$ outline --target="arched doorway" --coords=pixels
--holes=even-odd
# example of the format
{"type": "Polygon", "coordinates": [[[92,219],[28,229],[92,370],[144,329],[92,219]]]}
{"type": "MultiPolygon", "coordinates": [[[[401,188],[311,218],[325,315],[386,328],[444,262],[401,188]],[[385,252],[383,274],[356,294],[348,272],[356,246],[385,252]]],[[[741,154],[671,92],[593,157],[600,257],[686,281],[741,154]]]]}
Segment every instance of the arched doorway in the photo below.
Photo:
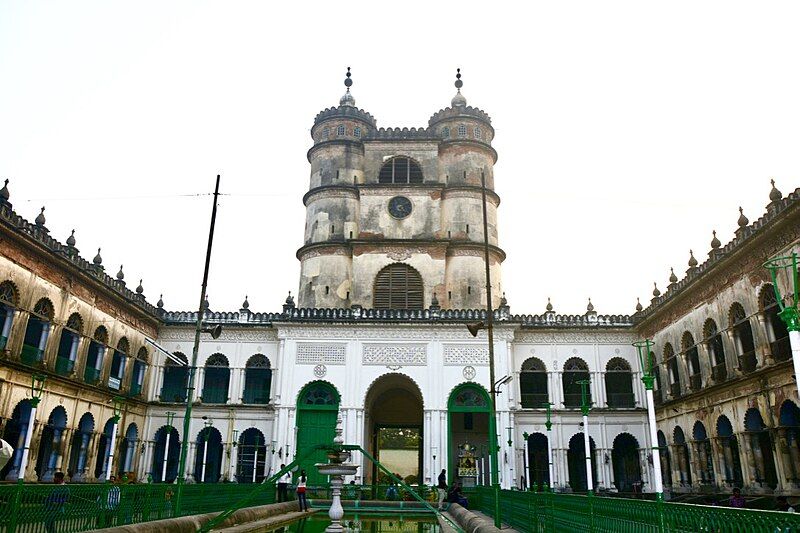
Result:
{"type": "Polygon", "coordinates": [[[673,436],[673,440],[676,450],[677,462],[680,485],[684,487],[691,487],[692,481],[690,466],[691,463],[690,458],[689,451],[684,432],[680,426],[678,426],[674,429],[673,436]]]}
{"type": "MultiPolygon", "coordinates": [[[[393,373],[382,376],[372,383],[365,396],[365,441],[370,452],[382,465],[408,483],[422,483],[423,461],[423,402],[421,393],[416,384],[409,377],[402,374],[393,373]]],[[[383,473],[378,470],[377,465],[372,465],[371,471],[366,473],[370,482],[388,483],[383,473]]]]}
{"type": "Polygon", "coordinates": [[[173,426],[163,426],[155,433],[154,442],[155,449],[153,455],[153,463],[151,473],[154,482],[163,482],[172,483],[177,477],[178,464],[180,452],[180,444],[178,431],[173,426]],[[166,472],[164,468],[165,453],[166,455],[166,472]],[[169,443],[167,443],[167,435],[169,435],[169,443]]]}
{"type": "Polygon", "coordinates": [[[109,418],[105,424],[102,434],[99,436],[95,469],[95,478],[99,480],[105,480],[105,474],[107,470],[107,466],[111,453],[111,441],[114,424],[113,418],[109,418]]]}
{"type": "MultiPolygon", "coordinates": [[[[316,381],[308,384],[299,392],[297,404],[297,442],[295,454],[298,458],[307,452],[309,448],[321,444],[331,444],[335,435],[335,429],[340,399],[340,395],[333,385],[324,381],[316,381]]],[[[327,482],[326,476],[320,475],[314,467],[315,463],[327,462],[327,457],[324,450],[317,450],[300,461],[300,469],[305,469],[308,477],[307,481],[309,485],[323,484],[327,482]]]]}
{"type": "Polygon", "coordinates": [[[52,481],[57,467],[61,451],[61,443],[67,423],[67,416],[66,411],[61,405],[52,410],[49,416],[47,424],[42,432],[39,447],[38,459],[36,465],[35,470],[40,481],[52,481]]]}
{"type": "Polygon", "coordinates": [[[669,449],[665,435],[661,430],[658,430],[657,437],[662,475],[663,482],[664,486],[672,487],[672,481],[671,458],[669,449]]]}
{"type": "Polygon", "coordinates": [[[639,445],[635,437],[627,433],[621,433],[613,440],[612,455],[612,460],[614,476],[614,484],[619,492],[641,492],[642,478],[639,457],[639,445]]]}
{"type": "Polygon", "coordinates": [[[31,409],[30,400],[26,399],[19,402],[13,409],[11,418],[7,421],[2,438],[14,447],[14,453],[11,459],[8,463],[0,472],[0,479],[4,479],[7,481],[16,481],[18,478],[25,438],[30,420],[30,415],[31,409]]]}
{"type": "Polygon", "coordinates": [[[743,478],[737,437],[733,433],[732,424],[727,416],[721,415],[717,420],[716,426],[717,430],[717,435],[720,440],[722,449],[722,456],[721,461],[723,466],[722,473],[724,477],[723,482],[731,486],[741,488],[743,483],[743,478]]]}
{"type": "Polygon", "coordinates": [[[710,485],[714,485],[713,456],[711,442],[707,434],[706,428],[702,422],[696,421],[693,427],[693,431],[692,435],[694,441],[695,451],[698,457],[698,464],[701,484],[710,485]]]}
{"type": "Polygon", "coordinates": [[[138,438],[138,426],[134,423],[129,424],[121,443],[120,448],[119,474],[127,473],[130,480],[134,474],[134,461],[136,449],[136,445],[138,438]]]}
{"type": "Polygon", "coordinates": [[[266,469],[266,445],[264,436],[262,432],[256,428],[251,427],[244,431],[239,438],[237,457],[236,481],[239,483],[259,483],[263,480],[266,469]]]}
{"type": "Polygon", "coordinates": [[[530,434],[527,440],[528,450],[528,467],[527,484],[530,489],[534,483],[541,487],[546,484],[550,485],[549,472],[548,437],[541,433],[530,434]]]}
{"type": "Polygon", "coordinates": [[[197,436],[196,445],[194,476],[196,482],[215,483],[219,480],[221,471],[223,449],[222,442],[222,436],[217,428],[211,427],[201,429],[197,436]],[[205,475],[203,478],[203,461],[204,449],[206,458],[205,475]]]}
{"type": "Polygon", "coordinates": [[[745,430],[750,441],[750,448],[755,460],[756,474],[756,482],[773,489],[777,487],[778,482],[771,439],[768,429],[758,409],[754,408],[749,408],[745,414],[745,430]]]}
{"type": "MultiPolygon", "coordinates": [[[[576,433],[570,439],[567,453],[569,477],[569,483],[573,491],[580,492],[588,491],[587,490],[586,458],[583,433],[576,433]]],[[[597,485],[597,471],[595,447],[594,441],[590,436],[590,451],[592,470],[593,485],[597,485]]]]}
{"type": "Polygon", "coordinates": [[[490,399],[486,390],[479,385],[472,383],[465,383],[458,386],[451,392],[448,402],[448,475],[450,480],[456,479],[466,487],[482,484],[489,484],[490,459],[488,437],[492,432],[496,434],[495,421],[490,418],[490,399]]]}
{"type": "Polygon", "coordinates": [[[70,459],[68,469],[68,474],[70,478],[70,482],[82,482],[87,480],[87,463],[89,444],[91,437],[95,425],[93,416],[87,412],[81,418],[72,439],[70,459]]]}

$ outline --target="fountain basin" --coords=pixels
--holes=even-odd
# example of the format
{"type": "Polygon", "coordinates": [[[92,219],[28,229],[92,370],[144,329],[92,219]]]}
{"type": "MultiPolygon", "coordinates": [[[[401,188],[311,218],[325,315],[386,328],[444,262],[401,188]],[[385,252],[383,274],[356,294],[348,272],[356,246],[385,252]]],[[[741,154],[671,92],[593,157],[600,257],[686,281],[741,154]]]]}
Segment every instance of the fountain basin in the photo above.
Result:
{"type": "Polygon", "coordinates": [[[355,475],[359,465],[351,464],[319,463],[314,465],[320,474],[332,476],[340,476],[355,475]]]}

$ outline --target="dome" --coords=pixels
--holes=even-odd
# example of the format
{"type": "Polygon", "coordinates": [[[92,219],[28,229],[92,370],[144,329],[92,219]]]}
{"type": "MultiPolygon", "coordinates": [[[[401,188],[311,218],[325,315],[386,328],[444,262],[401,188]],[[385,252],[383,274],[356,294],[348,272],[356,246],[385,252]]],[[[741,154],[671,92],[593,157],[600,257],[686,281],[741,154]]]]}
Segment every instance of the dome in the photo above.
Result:
{"type": "Polygon", "coordinates": [[[451,101],[451,105],[454,107],[465,107],[467,104],[466,98],[461,94],[460,89],[451,101]]]}
{"type": "Polygon", "coordinates": [[[355,100],[348,88],[346,92],[341,98],[339,104],[341,106],[355,106],[355,100]]]}

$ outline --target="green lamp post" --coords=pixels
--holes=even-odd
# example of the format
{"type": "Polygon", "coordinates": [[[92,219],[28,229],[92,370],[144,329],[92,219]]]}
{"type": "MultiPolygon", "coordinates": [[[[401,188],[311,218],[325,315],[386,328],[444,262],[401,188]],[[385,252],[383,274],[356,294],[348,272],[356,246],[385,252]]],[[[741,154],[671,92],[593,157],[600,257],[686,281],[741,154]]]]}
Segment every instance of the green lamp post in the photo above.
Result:
{"type": "Polygon", "coordinates": [[[113,406],[112,427],[112,432],[111,436],[108,460],[106,467],[105,477],[105,481],[109,482],[113,466],[114,454],[116,443],[116,439],[118,431],[118,427],[121,416],[122,409],[124,405],[124,399],[119,396],[114,396],[111,401],[113,406]]]}
{"type": "Polygon", "coordinates": [[[587,490],[591,494],[593,491],[593,482],[591,456],[590,439],[588,429],[588,417],[591,407],[591,402],[589,401],[588,388],[590,384],[590,380],[582,380],[575,382],[581,386],[581,409],[583,421],[583,428],[586,468],[587,490]]]}
{"type": "Polygon", "coordinates": [[[790,256],[776,257],[763,264],[769,271],[771,275],[776,298],[780,311],[779,316],[786,325],[789,335],[795,378],[800,384],[800,313],[797,306],[800,305],[798,277],[798,253],[792,252],[790,256]],[[782,284],[787,293],[783,298],[781,295],[780,288],[782,284]]]}
{"type": "Polygon", "coordinates": [[[648,415],[648,420],[654,471],[654,485],[656,496],[660,502],[663,498],[663,480],[661,468],[660,454],[660,450],[658,446],[657,429],[655,416],[654,395],[653,391],[654,381],[652,348],[654,344],[651,340],[647,339],[633,343],[637,350],[642,372],[642,381],[645,387],[648,415]]]}
{"type": "Polygon", "coordinates": [[[17,483],[24,483],[24,477],[29,457],[30,447],[34,427],[37,408],[42,398],[46,376],[39,374],[33,374],[31,377],[31,387],[30,412],[29,421],[25,437],[22,455],[19,469],[17,483]]]}
{"type": "Polygon", "coordinates": [[[546,415],[546,419],[545,426],[548,433],[547,437],[548,449],[548,482],[546,485],[546,491],[551,489],[554,477],[554,468],[551,433],[552,426],[551,417],[551,408],[554,404],[545,401],[542,405],[545,409],[546,415]]]}

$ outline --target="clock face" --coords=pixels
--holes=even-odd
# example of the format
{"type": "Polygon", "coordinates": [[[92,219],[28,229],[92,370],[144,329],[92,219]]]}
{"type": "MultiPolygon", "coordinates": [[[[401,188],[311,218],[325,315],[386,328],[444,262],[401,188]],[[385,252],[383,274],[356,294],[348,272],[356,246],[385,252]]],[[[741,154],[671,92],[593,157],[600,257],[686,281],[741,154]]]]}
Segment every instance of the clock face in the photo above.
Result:
{"type": "Polygon", "coordinates": [[[412,211],[412,203],[408,198],[401,196],[397,196],[390,199],[388,206],[389,213],[395,218],[400,219],[404,218],[410,215],[412,211]]]}

